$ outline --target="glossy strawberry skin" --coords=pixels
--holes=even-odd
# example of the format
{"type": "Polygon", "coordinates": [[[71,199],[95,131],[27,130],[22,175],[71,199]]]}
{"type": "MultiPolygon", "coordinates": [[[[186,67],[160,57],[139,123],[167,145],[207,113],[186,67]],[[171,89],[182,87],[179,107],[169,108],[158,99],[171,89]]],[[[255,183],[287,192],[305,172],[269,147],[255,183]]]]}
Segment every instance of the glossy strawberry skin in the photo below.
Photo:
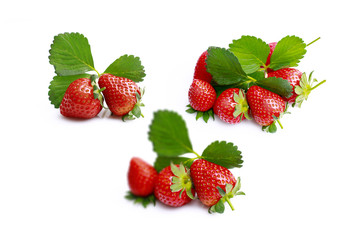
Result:
{"type": "Polygon", "coordinates": [[[193,109],[204,112],[212,108],[215,102],[216,98],[216,93],[214,88],[207,82],[200,79],[194,79],[189,89],[188,95],[189,101],[190,104],[193,109]]]}
{"type": "Polygon", "coordinates": [[[93,87],[90,79],[86,78],[80,78],[71,83],[67,89],[60,105],[60,113],[64,116],[68,117],[89,119],[95,117],[100,112],[102,108],[101,104],[99,100],[94,98],[93,87]]]}
{"type": "Polygon", "coordinates": [[[238,94],[240,90],[239,88],[231,88],[222,92],[217,99],[214,105],[214,113],[222,120],[230,124],[235,124],[240,122],[245,119],[245,115],[239,116],[235,118],[233,115],[234,111],[235,111],[235,107],[238,103],[237,104],[234,100],[234,93],[238,94]]]}
{"type": "MultiPolygon", "coordinates": [[[[180,198],[180,192],[172,192],[170,188],[170,187],[173,183],[172,182],[172,178],[174,175],[172,171],[170,166],[168,166],[161,170],[161,171],[158,175],[156,183],[154,190],[154,194],[157,199],[164,204],[173,207],[179,207],[184,205],[188,203],[192,200],[187,194],[185,190],[183,192],[180,198]]],[[[193,188],[192,191],[193,197],[195,194],[195,192],[193,188]]],[[[179,167],[179,164],[175,166],[179,167]]]]}
{"type": "Polygon", "coordinates": [[[129,187],[132,193],[137,196],[144,197],[153,194],[154,188],[158,174],[154,167],[141,159],[137,157],[133,157],[130,162],[128,173],[127,178],[128,176],[128,181],[129,187]]]}
{"type": "Polygon", "coordinates": [[[262,126],[267,126],[271,125],[274,121],[273,116],[279,118],[280,114],[284,112],[286,105],[285,101],[278,95],[272,92],[258,86],[253,86],[248,89],[246,96],[249,106],[253,117],[258,124],[262,126]]]}
{"type": "Polygon", "coordinates": [[[204,51],[199,58],[196,64],[194,74],[194,79],[200,79],[209,83],[211,83],[212,79],[212,75],[208,72],[207,73],[206,64],[206,60],[208,53],[207,51],[204,51]]]}
{"type": "Polygon", "coordinates": [[[271,56],[274,51],[275,48],[277,44],[277,42],[273,42],[268,44],[270,48],[270,52],[267,58],[266,63],[266,65],[267,67],[270,63],[271,56]]]}
{"type": "Polygon", "coordinates": [[[136,93],[141,94],[138,85],[130,79],[119,77],[109,74],[103,74],[99,79],[98,83],[100,88],[106,88],[103,92],[104,97],[107,104],[111,112],[117,116],[121,116],[125,115],[131,111],[134,107],[137,101],[136,93]]]}
{"type": "Polygon", "coordinates": [[[226,191],[225,185],[230,183],[234,187],[236,183],[236,180],[232,173],[226,168],[216,164],[207,161],[203,159],[197,159],[192,163],[190,170],[191,177],[194,185],[195,190],[201,202],[205,205],[209,207],[213,206],[220,200],[221,196],[217,188],[219,186],[222,190],[226,191]]]}
{"type": "Polygon", "coordinates": [[[300,81],[301,78],[303,73],[297,69],[291,68],[284,68],[269,73],[268,76],[269,77],[275,77],[284,79],[288,80],[292,87],[293,87],[293,91],[291,96],[287,98],[283,97],[284,100],[290,103],[294,103],[297,96],[298,96],[295,92],[295,86],[299,85],[300,81]]]}

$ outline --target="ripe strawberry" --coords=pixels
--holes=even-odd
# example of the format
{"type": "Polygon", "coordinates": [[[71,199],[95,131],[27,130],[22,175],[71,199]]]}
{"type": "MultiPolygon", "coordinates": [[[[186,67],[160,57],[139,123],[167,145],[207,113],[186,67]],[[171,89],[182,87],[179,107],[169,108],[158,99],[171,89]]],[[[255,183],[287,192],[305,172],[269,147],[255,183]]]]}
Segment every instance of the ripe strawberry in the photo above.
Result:
{"type": "Polygon", "coordinates": [[[281,78],[289,81],[290,84],[293,88],[292,95],[289,97],[288,98],[284,97],[282,98],[286,101],[292,103],[294,103],[297,96],[297,95],[294,90],[295,88],[295,86],[299,85],[300,80],[302,75],[302,72],[297,69],[291,68],[284,68],[269,73],[268,76],[268,77],[272,77],[281,78]]]}
{"type": "Polygon", "coordinates": [[[219,96],[214,105],[214,113],[219,116],[220,119],[226,122],[231,124],[235,124],[240,122],[246,118],[250,119],[248,112],[249,107],[244,94],[243,90],[236,88],[231,88],[222,92],[219,96]]]}
{"type": "Polygon", "coordinates": [[[278,117],[285,111],[286,105],[285,101],[278,95],[272,92],[258,86],[253,86],[248,89],[247,94],[247,100],[250,107],[252,116],[258,124],[264,127],[263,129],[269,132],[276,132],[275,121],[276,119],[282,128],[281,124],[279,122],[278,117]]]}
{"type": "Polygon", "coordinates": [[[170,166],[166,167],[159,173],[154,190],[154,194],[157,199],[163,203],[169,206],[175,207],[179,207],[184,205],[188,203],[194,198],[195,192],[192,187],[192,183],[187,171],[183,165],[177,165],[171,164],[170,166]]]}
{"type": "Polygon", "coordinates": [[[158,174],[154,167],[141,159],[136,157],[133,157],[130,162],[130,164],[128,172],[128,181],[129,187],[132,193],[137,196],[144,197],[153,194],[155,184],[158,174]]]}
{"type": "Polygon", "coordinates": [[[204,51],[199,58],[196,64],[195,69],[194,75],[194,79],[200,79],[209,83],[211,83],[212,77],[212,76],[208,71],[207,73],[206,66],[206,60],[208,53],[207,51],[204,51]]]}
{"type": "Polygon", "coordinates": [[[94,117],[101,111],[102,107],[100,99],[101,95],[98,100],[94,98],[94,93],[93,86],[90,79],[86,78],[80,78],[71,83],[67,89],[60,105],[60,113],[64,116],[68,117],[81,118],[89,119],[94,117]]]}
{"type": "Polygon", "coordinates": [[[216,99],[216,93],[213,87],[208,82],[198,79],[194,79],[190,87],[188,94],[190,106],[195,110],[204,112],[212,108],[216,99]]]}
{"type": "Polygon", "coordinates": [[[240,178],[237,182],[236,180],[231,172],[226,168],[203,159],[199,159],[194,161],[190,168],[190,172],[193,183],[198,197],[203,204],[210,207],[209,211],[223,212],[224,208],[224,202],[228,202],[232,210],[234,209],[229,199],[237,195],[244,195],[244,192],[238,192],[241,186],[240,183],[240,178]]]}
{"type": "Polygon", "coordinates": [[[266,62],[266,66],[268,66],[270,64],[270,60],[271,56],[274,51],[275,48],[277,44],[277,42],[273,42],[268,44],[270,48],[270,52],[267,58],[266,62]]]}
{"type": "Polygon", "coordinates": [[[118,116],[123,116],[123,120],[128,119],[134,119],[135,117],[140,118],[141,114],[140,106],[144,106],[140,101],[143,94],[137,84],[131,80],[126,78],[114,76],[114,75],[105,73],[101,76],[98,81],[100,88],[106,88],[103,92],[105,100],[109,108],[112,113],[118,116]]]}

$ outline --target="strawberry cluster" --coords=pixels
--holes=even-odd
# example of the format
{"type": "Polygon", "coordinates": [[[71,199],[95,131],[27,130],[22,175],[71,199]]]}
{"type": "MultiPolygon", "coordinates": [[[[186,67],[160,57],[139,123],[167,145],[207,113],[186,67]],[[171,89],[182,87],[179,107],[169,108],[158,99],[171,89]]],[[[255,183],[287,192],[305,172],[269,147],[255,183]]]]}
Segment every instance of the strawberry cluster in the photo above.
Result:
{"type": "Polygon", "coordinates": [[[55,107],[60,109],[60,113],[66,117],[89,119],[97,116],[105,107],[105,111],[121,117],[124,120],[138,118],[142,116],[140,108],[142,106],[141,99],[144,92],[137,83],[142,81],[145,74],[139,58],[131,55],[124,55],[114,61],[103,73],[99,73],[95,68],[88,40],[82,34],[76,33],[64,33],[56,36],[51,46],[49,59],[51,64],[54,66],[56,75],[51,82],[49,88],[49,98],[51,102],[55,107]],[[106,103],[107,107],[103,104],[106,103]]]}
{"type": "Polygon", "coordinates": [[[201,117],[207,122],[210,117],[218,116],[222,121],[232,124],[236,124],[246,119],[253,119],[268,132],[276,132],[276,121],[283,128],[278,119],[286,112],[288,105],[300,107],[302,102],[307,99],[310,92],[325,81],[325,80],[314,86],[312,84],[318,81],[312,78],[312,72],[308,79],[306,74],[295,68],[306,52],[306,47],[318,39],[307,45],[300,38],[293,36],[288,36],[277,42],[267,44],[260,39],[250,36],[243,36],[239,40],[233,40],[228,49],[212,47],[202,53],[196,64],[193,79],[188,94],[189,103],[187,113],[197,113],[197,120],[201,117]]]}
{"type": "Polygon", "coordinates": [[[236,179],[229,169],[236,167],[241,168],[243,163],[241,153],[234,144],[223,141],[215,141],[206,148],[201,155],[197,154],[192,148],[187,129],[184,121],[181,116],[174,112],[165,110],[155,112],[153,121],[150,126],[149,137],[157,154],[156,162],[152,165],[137,157],[133,157],[130,162],[127,176],[130,190],[126,198],[142,203],[146,207],[150,202],[155,204],[156,200],[170,207],[180,207],[190,202],[194,199],[199,199],[201,203],[209,208],[209,212],[216,212],[220,213],[224,212],[226,201],[230,206],[233,211],[234,209],[230,199],[237,195],[245,195],[240,189],[241,187],[240,178],[236,179]],[[196,155],[191,158],[180,156],[189,153],[196,155]]]}

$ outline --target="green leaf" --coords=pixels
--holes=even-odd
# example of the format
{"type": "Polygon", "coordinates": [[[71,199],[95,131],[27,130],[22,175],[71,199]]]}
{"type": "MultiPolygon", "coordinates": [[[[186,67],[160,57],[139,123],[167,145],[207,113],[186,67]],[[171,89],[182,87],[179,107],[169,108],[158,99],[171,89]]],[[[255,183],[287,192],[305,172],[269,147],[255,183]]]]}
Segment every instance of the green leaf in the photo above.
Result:
{"type": "Polygon", "coordinates": [[[225,141],[216,141],[212,143],[203,151],[202,157],[206,160],[213,163],[217,164],[226,168],[232,168],[236,167],[241,168],[243,162],[241,153],[236,146],[232,143],[228,143],[225,141]]]}
{"type": "Polygon", "coordinates": [[[49,59],[50,63],[54,66],[56,73],[61,76],[75,75],[79,74],[83,74],[89,71],[95,71],[94,64],[89,43],[86,37],[79,33],[65,33],[54,36],[54,40],[51,46],[49,59]]]}
{"type": "Polygon", "coordinates": [[[214,82],[219,85],[228,85],[235,84],[243,82],[248,79],[246,74],[243,70],[241,66],[237,57],[233,53],[228,50],[224,48],[215,47],[211,47],[207,50],[208,54],[206,61],[207,65],[207,70],[213,77],[214,82]]]}
{"type": "Polygon", "coordinates": [[[187,128],[184,119],[177,113],[172,111],[164,110],[160,110],[154,113],[154,117],[151,124],[149,128],[149,140],[152,142],[154,151],[160,156],[164,156],[171,157],[178,156],[187,153],[193,153],[191,141],[190,141],[187,128]]]}
{"type": "Polygon", "coordinates": [[[135,204],[140,204],[145,208],[150,204],[152,203],[155,207],[156,200],[155,196],[153,194],[146,197],[142,197],[134,195],[133,193],[129,191],[126,195],[125,198],[129,200],[134,201],[135,204]]]}
{"type": "Polygon", "coordinates": [[[157,172],[159,172],[163,169],[168,166],[170,166],[171,163],[178,164],[182,163],[189,168],[192,163],[189,163],[189,158],[183,157],[170,157],[158,156],[155,161],[154,164],[154,168],[155,168],[157,172]]]}
{"type": "Polygon", "coordinates": [[[130,79],[135,82],[141,82],[146,75],[145,72],[144,67],[141,63],[140,58],[132,55],[124,55],[114,61],[105,71],[104,73],[109,73],[116,76],[123,77],[130,79]]]}
{"type": "Polygon", "coordinates": [[[245,73],[249,74],[257,71],[261,69],[261,66],[264,66],[270,51],[268,44],[261,39],[251,36],[242,36],[239,40],[234,40],[229,46],[229,50],[236,55],[245,73]]]}
{"type": "Polygon", "coordinates": [[[293,88],[290,84],[289,81],[281,78],[271,77],[261,80],[257,81],[256,84],[257,85],[261,87],[277,94],[284,97],[290,97],[292,94],[293,88]]]}
{"type": "Polygon", "coordinates": [[[54,106],[55,108],[59,108],[60,105],[64,95],[67,89],[72,82],[80,78],[90,78],[90,74],[82,74],[82,75],[62,76],[55,76],[51,82],[50,83],[48,95],[49,95],[49,99],[54,106]]]}
{"type": "Polygon", "coordinates": [[[278,42],[271,56],[269,68],[276,70],[283,68],[290,67],[296,67],[300,61],[304,56],[306,52],[306,45],[302,39],[298,37],[294,36],[286,36],[278,42]]]}

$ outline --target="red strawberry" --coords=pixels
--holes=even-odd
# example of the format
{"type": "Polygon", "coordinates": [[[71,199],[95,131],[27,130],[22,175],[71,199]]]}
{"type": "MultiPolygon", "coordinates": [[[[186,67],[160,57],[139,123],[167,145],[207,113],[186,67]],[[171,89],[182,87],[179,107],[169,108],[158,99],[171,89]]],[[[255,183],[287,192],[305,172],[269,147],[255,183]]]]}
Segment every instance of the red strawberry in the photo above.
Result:
{"type": "Polygon", "coordinates": [[[271,56],[274,51],[275,48],[277,44],[277,42],[273,42],[268,44],[270,48],[270,52],[267,58],[266,65],[267,67],[270,63],[270,60],[271,56]]]}
{"type": "Polygon", "coordinates": [[[129,187],[132,193],[137,196],[144,197],[153,194],[155,184],[158,174],[154,167],[141,159],[136,157],[133,157],[130,162],[130,164],[128,172],[128,181],[129,187]]]}
{"type": "Polygon", "coordinates": [[[211,83],[212,77],[212,76],[208,71],[207,73],[206,66],[206,60],[208,53],[207,51],[204,51],[199,58],[196,64],[195,69],[194,75],[194,79],[200,79],[209,83],[211,83]]]}
{"type": "Polygon", "coordinates": [[[106,73],[101,76],[98,81],[100,88],[106,88],[103,92],[105,100],[109,108],[112,113],[119,116],[123,116],[124,121],[126,118],[131,119],[135,117],[140,118],[141,114],[140,106],[143,106],[140,101],[141,97],[143,94],[137,84],[131,80],[123,77],[119,77],[106,73]]]}
{"type": "Polygon", "coordinates": [[[280,125],[278,118],[285,110],[286,104],[284,100],[278,95],[272,92],[258,86],[253,86],[248,89],[247,94],[247,99],[251,112],[252,116],[258,124],[264,127],[263,129],[272,132],[276,131],[275,123],[274,125],[276,119],[280,125]],[[266,126],[271,126],[267,128],[266,126]]]}
{"type": "Polygon", "coordinates": [[[194,161],[190,168],[190,172],[193,183],[198,197],[203,204],[209,207],[211,211],[223,212],[224,208],[224,201],[228,202],[233,211],[234,209],[229,199],[236,195],[244,195],[244,192],[238,192],[240,189],[240,180],[236,181],[232,173],[226,168],[203,159],[199,159],[194,161]]]}
{"type": "Polygon", "coordinates": [[[190,87],[188,94],[190,106],[195,110],[204,112],[212,108],[216,99],[216,93],[213,87],[208,82],[198,79],[194,79],[190,87]]]}
{"type": "Polygon", "coordinates": [[[102,106],[100,100],[94,98],[94,93],[93,86],[90,79],[86,78],[80,78],[71,83],[67,89],[60,105],[60,113],[64,116],[68,117],[83,118],[87,119],[95,117],[101,110],[102,106]]]}
{"type": "Polygon", "coordinates": [[[231,88],[222,92],[219,96],[214,105],[214,113],[219,116],[220,119],[228,123],[233,124],[238,123],[245,119],[245,118],[250,119],[248,112],[249,107],[247,102],[245,96],[244,92],[238,88],[231,88]]]}
{"type": "Polygon", "coordinates": [[[293,88],[293,91],[291,96],[287,98],[283,97],[284,100],[291,103],[294,103],[297,96],[298,96],[295,92],[295,86],[299,85],[300,80],[302,76],[302,72],[296,69],[292,68],[284,68],[269,73],[268,76],[268,77],[272,77],[281,78],[289,81],[289,82],[293,88]]]}
{"type": "Polygon", "coordinates": [[[166,167],[159,173],[154,190],[154,194],[157,199],[163,203],[169,206],[175,207],[179,207],[184,205],[188,203],[194,198],[195,192],[192,187],[192,183],[186,169],[183,165],[177,165],[171,164],[171,166],[166,167]]]}

